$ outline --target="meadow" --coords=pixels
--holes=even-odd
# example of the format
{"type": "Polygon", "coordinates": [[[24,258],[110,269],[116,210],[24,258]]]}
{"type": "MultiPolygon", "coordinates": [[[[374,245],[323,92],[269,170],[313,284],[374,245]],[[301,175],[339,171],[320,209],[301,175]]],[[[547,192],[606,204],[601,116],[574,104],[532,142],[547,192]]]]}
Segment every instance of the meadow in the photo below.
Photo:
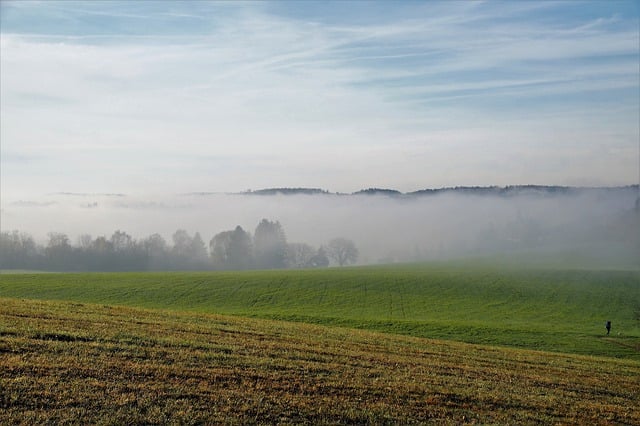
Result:
{"type": "Polygon", "coordinates": [[[501,267],[466,262],[307,270],[182,273],[20,274],[0,275],[0,297],[28,299],[53,300],[217,314],[292,321],[370,330],[421,337],[579,354],[640,359],[640,271],[501,267]],[[606,337],[605,320],[612,320],[612,334],[606,337]]]}

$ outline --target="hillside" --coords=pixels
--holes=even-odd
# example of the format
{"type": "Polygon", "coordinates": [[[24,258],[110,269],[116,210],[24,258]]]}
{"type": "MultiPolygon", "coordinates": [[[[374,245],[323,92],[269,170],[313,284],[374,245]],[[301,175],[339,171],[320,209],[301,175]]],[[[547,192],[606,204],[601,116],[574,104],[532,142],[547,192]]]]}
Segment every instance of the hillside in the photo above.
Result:
{"type": "Polygon", "coordinates": [[[68,301],[259,317],[372,330],[423,337],[563,352],[640,359],[640,323],[637,316],[640,306],[640,271],[611,271],[496,268],[454,262],[391,267],[332,268],[323,270],[190,273],[56,274],[21,274],[0,276],[0,297],[68,301]],[[608,339],[603,336],[605,319],[613,322],[612,335],[608,339]]]}
{"type": "Polygon", "coordinates": [[[635,361],[509,349],[300,324],[213,315],[169,312],[63,302],[0,299],[0,424],[78,423],[83,424],[293,424],[475,423],[504,424],[639,424],[640,412],[638,408],[640,365],[635,361]]]}

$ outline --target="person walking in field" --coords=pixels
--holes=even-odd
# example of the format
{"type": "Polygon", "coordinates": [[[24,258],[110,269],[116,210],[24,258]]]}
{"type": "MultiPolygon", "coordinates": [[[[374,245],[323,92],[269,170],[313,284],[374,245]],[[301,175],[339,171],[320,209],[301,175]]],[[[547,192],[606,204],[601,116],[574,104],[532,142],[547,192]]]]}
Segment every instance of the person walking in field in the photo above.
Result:
{"type": "Polygon", "coordinates": [[[607,331],[607,335],[611,334],[610,333],[611,327],[611,321],[607,320],[605,326],[607,331]]]}

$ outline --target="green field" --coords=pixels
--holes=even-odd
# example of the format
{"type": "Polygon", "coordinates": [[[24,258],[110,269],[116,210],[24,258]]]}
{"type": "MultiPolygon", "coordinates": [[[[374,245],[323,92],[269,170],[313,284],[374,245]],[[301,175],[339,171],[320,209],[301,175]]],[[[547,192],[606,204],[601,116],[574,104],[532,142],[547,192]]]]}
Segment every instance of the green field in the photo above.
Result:
{"type": "Polygon", "coordinates": [[[217,314],[226,314],[355,328],[421,337],[570,353],[625,358],[640,360],[640,271],[542,269],[538,268],[499,268],[481,264],[459,263],[435,263],[433,264],[327,269],[321,270],[179,273],[31,274],[26,273],[0,275],[0,297],[26,299],[55,300],[217,314]],[[604,320],[611,320],[613,325],[611,336],[605,336],[604,320]]]}

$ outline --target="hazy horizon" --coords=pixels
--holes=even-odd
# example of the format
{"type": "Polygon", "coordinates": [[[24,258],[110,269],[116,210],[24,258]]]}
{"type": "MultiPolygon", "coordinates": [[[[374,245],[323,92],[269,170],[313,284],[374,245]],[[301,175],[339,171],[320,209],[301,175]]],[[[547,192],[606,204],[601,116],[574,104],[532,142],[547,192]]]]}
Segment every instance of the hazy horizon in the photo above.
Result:
{"type": "Polygon", "coordinates": [[[18,202],[3,211],[3,231],[18,230],[29,232],[40,244],[46,244],[48,232],[66,233],[75,246],[82,234],[108,238],[118,229],[139,240],[159,232],[170,244],[172,233],[181,228],[192,234],[199,232],[207,246],[215,234],[241,226],[252,235],[261,218],[278,221],[283,225],[288,242],[307,243],[316,248],[337,237],[344,237],[354,241],[360,252],[359,264],[432,260],[524,253],[528,252],[546,256],[561,254],[594,257],[601,265],[627,263],[640,254],[640,231],[638,227],[637,188],[615,190],[597,190],[564,194],[539,194],[523,193],[510,196],[445,193],[435,195],[401,198],[378,195],[356,195],[322,194],[311,195],[187,194],[168,196],[96,195],[51,194],[39,202],[18,202]]]}
{"type": "Polygon", "coordinates": [[[469,253],[486,247],[477,241],[493,233],[506,242],[514,231],[530,225],[549,245],[579,247],[580,232],[597,241],[590,228],[624,240],[625,214],[633,209],[637,194],[598,197],[498,198],[446,197],[400,202],[378,197],[341,199],[304,197],[256,199],[224,194],[265,188],[302,187],[349,193],[368,188],[390,188],[404,193],[429,188],[465,186],[549,185],[591,187],[638,185],[640,172],[640,5],[635,1],[282,2],[160,1],[1,1],[0,10],[0,231],[24,230],[42,241],[49,231],[107,236],[119,228],[139,239],[157,231],[167,238],[177,229],[201,232],[206,242],[217,233],[239,225],[251,232],[262,217],[282,222],[290,241],[319,245],[336,236],[352,237],[362,249],[362,262],[388,258],[437,257],[439,253],[469,253]]]}

